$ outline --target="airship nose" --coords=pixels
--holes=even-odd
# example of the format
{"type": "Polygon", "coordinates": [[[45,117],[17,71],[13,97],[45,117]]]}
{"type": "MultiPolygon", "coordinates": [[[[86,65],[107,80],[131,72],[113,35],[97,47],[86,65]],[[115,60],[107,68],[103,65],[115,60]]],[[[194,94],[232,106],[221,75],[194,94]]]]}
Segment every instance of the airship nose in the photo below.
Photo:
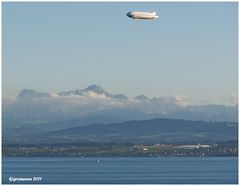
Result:
{"type": "Polygon", "coordinates": [[[131,17],[131,12],[127,12],[129,13],[125,14],[129,17],[131,17]]]}

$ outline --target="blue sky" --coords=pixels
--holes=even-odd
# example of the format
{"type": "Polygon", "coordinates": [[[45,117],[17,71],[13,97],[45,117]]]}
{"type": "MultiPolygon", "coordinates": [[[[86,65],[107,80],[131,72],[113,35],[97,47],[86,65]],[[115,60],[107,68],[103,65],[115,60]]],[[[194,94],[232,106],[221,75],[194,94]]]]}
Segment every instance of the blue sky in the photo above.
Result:
{"type": "Polygon", "coordinates": [[[24,88],[30,88],[38,91],[57,92],[63,90],[83,89],[90,84],[98,84],[108,91],[114,93],[123,93],[131,97],[141,94],[152,97],[183,95],[200,102],[210,102],[224,104],[228,104],[233,94],[237,95],[237,3],[122,3],[15,3],[9,2],[3,4],[3,96],[15,96],[24,88]],[[135,21],[126,17],[127,11],[157,11],[160,19],[152,21],[135,21]]]}

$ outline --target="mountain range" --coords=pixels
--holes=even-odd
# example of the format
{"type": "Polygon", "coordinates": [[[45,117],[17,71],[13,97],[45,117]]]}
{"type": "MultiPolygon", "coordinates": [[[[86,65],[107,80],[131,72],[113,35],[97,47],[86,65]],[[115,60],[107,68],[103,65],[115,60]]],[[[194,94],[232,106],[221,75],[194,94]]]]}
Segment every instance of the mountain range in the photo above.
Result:
{"type": "Polygon", "coordinates": [[[69,91],[62,91],[58,93],[53,93],[39,92],[29,89],[23,89],[16,98],[10,99],[3,98],[3,118],[2,123],[3,139],[3,143],[56,143],[67,142],[72,143],[84,141],[89,142],[120,142],[143,143],[156,143],[185,142],[190,141],[195,142],[237,140],[237,130],[238,106],[210,105],[191,105],[186,98],[181,96],[167,97],[149,98],[143,95],[136,96],[135,98],[129,98],[125,95],[121,94],[113,94],[106,91],[98,85],[91,85],[86,88],[69,91]]]}
{"type": "Polygon", "coordinates": [[[69,91],[62,91],[58,93],[53,93],[39,92],[29,89],[23,89],[17,97],[9,99],[7,98],[3,98],[3,119],[4,123],[11,123],[8,125],[17,125],[29,123],[43,123],[56,122],[70,120],[84,120],[82,125],[86,125],[96,123],[106,123],[119,122],[131,120],[140,120],[158,118],[170,118],[192,120],[217,121],[226,121],[237,122],[238,118],[238,105],[233,106],[215,105],[210,104],[204,105],[194,105],[189,103],[188,99],[182,96],[164,97],[158,97],[149,98],[143,95],[136,96],[135,98],[129,98],[123,94],[112,94],[106,91],[98,85],[91,85],[86,88],[69,91]]]}

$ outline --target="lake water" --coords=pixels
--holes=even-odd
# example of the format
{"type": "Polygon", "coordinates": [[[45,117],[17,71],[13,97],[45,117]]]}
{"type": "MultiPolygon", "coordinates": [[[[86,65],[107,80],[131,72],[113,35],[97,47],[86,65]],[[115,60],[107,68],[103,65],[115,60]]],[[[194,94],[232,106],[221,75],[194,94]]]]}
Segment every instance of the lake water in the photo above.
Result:
{"type": "Polygon", "coordinates": [[[184,184],[188,183],[197,184],[202,184],[206,183],[213,184],[225,183],[238,184],[238,157],[195,157],[173,158],[165,158],[161,157],[151,158],[71,158],[67,157],[59,158],[52,157],[50,158],[3,158],[2,169],[2,183],[21,183],[23,184],[32,183],[36,184],[41,183],[57,184],[62,183],[66,184],[83,183],[90,183],[94,184],[101,183],[110,183],[114,184],[121,183],[133,183],[138,184],[142,183],[155,184],[177,184],[179,183],[184,184]]]}

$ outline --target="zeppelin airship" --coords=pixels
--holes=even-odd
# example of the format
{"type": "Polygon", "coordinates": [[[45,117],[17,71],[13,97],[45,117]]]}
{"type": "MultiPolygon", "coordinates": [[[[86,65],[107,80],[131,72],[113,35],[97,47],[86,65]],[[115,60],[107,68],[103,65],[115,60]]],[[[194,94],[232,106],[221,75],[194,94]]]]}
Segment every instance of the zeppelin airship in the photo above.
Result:
{"type": "Polygon", "coordinates": [[[149,20],[156,19],[160,16],[157,16],[155,11],[153,12],[128,12],[127,15],[129,17],[135,19],[133,20],[140,19],[145,19],[149,20]]]}

